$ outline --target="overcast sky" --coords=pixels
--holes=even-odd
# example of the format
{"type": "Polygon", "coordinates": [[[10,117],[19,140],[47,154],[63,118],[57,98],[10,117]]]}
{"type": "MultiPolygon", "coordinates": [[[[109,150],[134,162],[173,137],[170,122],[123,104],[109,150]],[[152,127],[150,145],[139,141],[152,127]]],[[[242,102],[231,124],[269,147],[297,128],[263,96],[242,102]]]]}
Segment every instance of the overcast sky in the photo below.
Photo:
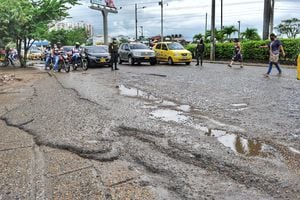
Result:
{"type": "MultiPolygon", "coordinates": [[[[143,32],[145,36],[154,36],[160,34],[161,11],[158,2],[161,0],[115,0],[114,2],[119,11],[118,14],[109,14],[108,20],[110,36],[125,35],[135,37],[135,3],[138,3],[138,19],[139,35],[141,34],[141,30],[140,26],[143,26],[143,32]],[[147,8],[141,9],[145,6],[147,8]]],[[[190,40],[195,34],[204,33],[205,27],[205,15],[208,14],[208,29],[210,29],[211,13],[211,0],[164,0],[164,35],[178,34],[182,34],[185,38],[190,40]]],[[[238,28],[238,21],[241,21],[241,33],[247,28],[257,28],[260,36],[262,32],[263,16],[263,8],[264,0],[223,0],[223,26],[235,26],[238,28]]],[[[90,0],[81,0],[82,5],[77,5],[70,10],[70,18],[66,20],[72,22],[83,21],[93,25],[95,34],[103,34],[102,26],[103,26],[101,13],[89,8],[90,0]]],[[[274,26],[278,25],[282,19],[289,19],[293,17],[300,18],[300,0],[275,0],[275,13],[274,26]]],[[[220,9],[221,0],[216,0],[216,27],[220,29],[221,7],[220,9]]]]}

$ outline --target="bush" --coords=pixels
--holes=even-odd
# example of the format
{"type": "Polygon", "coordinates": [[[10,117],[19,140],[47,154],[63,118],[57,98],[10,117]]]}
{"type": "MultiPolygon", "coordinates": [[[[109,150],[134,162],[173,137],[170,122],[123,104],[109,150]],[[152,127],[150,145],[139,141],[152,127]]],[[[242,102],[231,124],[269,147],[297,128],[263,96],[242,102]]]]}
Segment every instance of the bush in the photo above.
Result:
{"type": "MultiPolygon", "coordinates": [[[[262,62],[264,63],[268,61],[269,57],[269,53],[268,49],[264,48],[260,48],[260,46],[263,46],[269,43],[269,41],[265,41],[259,40],[261,41],[248,41],[242,42],[242,51],[243,57],[245,62],[262,62]]],[[[281,63],[290,64],[295,64],[296,59],[300,52],[300,39],[281,39],[286,54],[285,58],[281,57],[281,63]]],[[[234,43],[216,43],[216,60],[229,60],[232,58],[233,54],[234,43]]],[[[210,45],[208,42],[205,46],[205,58],[208,59],[210,58],[210,45]]],[[[194,54],[196,46],[196,44],[190,44],[185,47],[194,54]]]]}

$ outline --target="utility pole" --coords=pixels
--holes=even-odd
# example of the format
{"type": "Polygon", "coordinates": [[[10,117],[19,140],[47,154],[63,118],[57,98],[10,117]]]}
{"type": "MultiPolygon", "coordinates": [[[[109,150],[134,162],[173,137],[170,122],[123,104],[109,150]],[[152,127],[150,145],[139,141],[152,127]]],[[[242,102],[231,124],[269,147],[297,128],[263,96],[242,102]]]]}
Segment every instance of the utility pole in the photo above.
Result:
{"type": "Polygon", "coordinates": [[[240,27],[241,21],[237,21],[238,23],[238,39],[240,39],[240,31],[241,25],[240,27]]]}
{"type": "Polygon", "coordinates": [[[138,41],[138,17],[137,13],[138,9],[143,9],[147,7],[145,6],[139,8],[137,2],[135,5],[135,40],[138,41]]]}
{"type": "Polygon", "coordinates": [[[137,41],[138,40],[138,36],[137,23],[138,22],[137,19],[137,2],[135,5],[135,40],[137,41]]]}
{"type": "Polygon", "coordinates": [[[223,30],[223,0],[221,0],[221,30],[223,30]]]}
{"type": "Polygon", "coordinates": [[[207,26],[208,18],[208,14],[206,13],[205,26],[205,31],[204,35],[206,35],[207,31],[207,26]]]}
{"type": "Polygon", "coordinates": [[[140,26],[141,30],[141,36],[143,39],[143,26],[140,26]]]}
{"type": "Polygon", "coordinates": [[[163,42],[163,36],[164,38],[163,33],[163,0],[161,0],[159,3],[159,4],[161,7],[161,42],[163,42]]]}
{"type": "Polygon", "coordinates": [[[215,59],[215,0],[212,0],[212,9],[211,14],[212,12],[211,21],[211,45],[210,60],[214,61],[215,59]]]}
{"type": "Polygon", "coordinates": [[[273,32],[274,22],[274,12],[275,0],[271,0],[271,6],[270,15],[270,19],[269,32],[272,33],[273,32]]]}
{"type": "Polygon", "coordinates": [[[270,32],[269,33],[270,29],[270,24],[271,18],[270,20],[271,10],[271,0],[264,0],[264,7],[263,24],[263,40],[264,40],[268,39],[270,32]]]}

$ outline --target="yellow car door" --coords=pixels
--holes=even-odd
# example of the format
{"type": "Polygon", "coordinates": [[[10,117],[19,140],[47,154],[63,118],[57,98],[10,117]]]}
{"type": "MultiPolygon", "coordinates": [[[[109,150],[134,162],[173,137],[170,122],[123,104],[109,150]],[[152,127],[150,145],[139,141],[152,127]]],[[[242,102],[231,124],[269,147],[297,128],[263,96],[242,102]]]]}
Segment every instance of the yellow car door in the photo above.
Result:
{"type": "Polygon", "coordinates": [[[157,61],[161,61],[161,45],[159,42],[155,47],[154,49],[156,56],[157,61]]]}
{"type": "Polygon", "coordinates": [[[162,44],[161,55],[162,59],[161,57],[162,61],[167,61],[168,59],[168,48],[166,44],[162,44]]]}

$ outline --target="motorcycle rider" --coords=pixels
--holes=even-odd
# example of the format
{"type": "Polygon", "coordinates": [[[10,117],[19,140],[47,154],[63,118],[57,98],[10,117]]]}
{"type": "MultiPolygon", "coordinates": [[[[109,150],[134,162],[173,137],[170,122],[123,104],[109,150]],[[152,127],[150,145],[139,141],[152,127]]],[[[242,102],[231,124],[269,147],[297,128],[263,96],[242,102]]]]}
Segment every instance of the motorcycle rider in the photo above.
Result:
{"type": "Polygon", "coordinates": [[[50,45],[48,45],[45,50],[44,52],[45,60],[45,69],[46,71],[47,67],[51,62],[52,57],[51,54],[51,49],[50,45]]]}
{"type": "Polygon", "coordinates": [[[57,42],[56,45],[53,50],[54,67],[54,72],[58,72],[58,66],[61,52],[63,52],[62,46],[61,42],[57,42]]]}
{"type": "Polygon", "coordinates": [[[80,53],[82,50],[80,46],[80,44],[81,43],[77,42],[76,41],[75,46],[72,50],[72,63],[76,66],[77,66],[78,60],[80,57],[80,53]]]}
{"type": "Polygon", "coordinates": [[[112,38],[112,42],[109,45],[109,51],[111,58],[110,63],[111,61],[110,65],[111,63],[111,69],[113,72],[114,68],[115,70],[119,70],[118,66],[117,68],[118,52],[118,47],[117,40],[116,38],[112,38]],[[115,65],[115,69],[114,67],[115,65]]]}

